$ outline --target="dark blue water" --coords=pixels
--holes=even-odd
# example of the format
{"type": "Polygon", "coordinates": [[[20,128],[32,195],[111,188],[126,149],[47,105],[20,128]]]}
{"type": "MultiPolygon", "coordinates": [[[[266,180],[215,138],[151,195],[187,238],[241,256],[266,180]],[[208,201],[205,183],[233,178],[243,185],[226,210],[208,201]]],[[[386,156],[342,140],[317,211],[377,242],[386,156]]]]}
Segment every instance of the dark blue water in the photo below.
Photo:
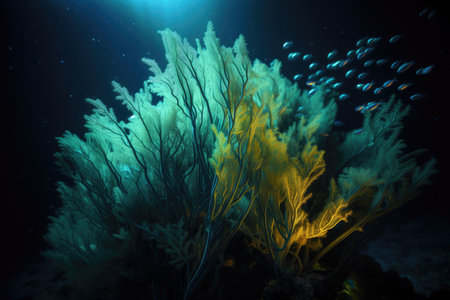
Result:
{"type": "MultiPolygon", "coordinates": [[[[3,215],[1,224],[4,229],[2,279],[8,278],[38,259],[40,251],[47,247],[42,238],[48,223],[47,216],[54,213],[59,202],[54,183],[62,178],[55,166],[53,155],[57,150],[55,138],[67,130],[77,133],[84,133],[82,116],[92,110],[83,98],[99,98],[116,109],[119,116],[125,116],[126,112],[111,101],[114,96],[110,84],[111,80],[119,81],[132,92],[137,91],[149,74],[147,67],[139,61],[144,56],[156,59],[162,65],[166,64],[158,30],[169,27],[193,43],[195,38],[202,38],[208,19],[213,21],[217,35],[226,46],[230,46],[240,33],[245,36],[251,59],[259,59],[267,63],[277,58],[283,62],[282,72],[290,78],[299,73],[309,75],[308,64],[298,61],[289,62],[287,56],[290,51],[313,54],[316,62],[324,66],[328,63],[326,56],[331,50],[337,50],[341,59],[362,37],[382,37],[375,48],[374,57],[390,60],[414,61],[415,67],[434,65],[433,71],[425,76],[417,76],[412,72],[400,75],[386,66],[378,68],[367,68],[372,80],[378,85],[396,76],[401,83],[413,82],[413,86],[404,93],[396,92],[402,101],[411,103],[412,109],[402,136],[411,149],[428,148],[430,156],[437,157],[439,173],[433,179],[433,185],[424,189],[422,195],[402,209],[403,216],[410,219],[422,215],[441,220],[450,216],[446,183],[447,176],[445,143],[448,138],[449,65],[449,12],[437,1],[350,1],[292,1],[280,0],[174,1],[170,4],[146,4],[144,0],[128,5],[119,3],[132,1],[72,1],[28,0],[20,1],[4,0],[0,7],[2,31],[2,127],[1,158],[3,215]],[[412,102],[408,97],[415,93],[427,94],[425,98],[412,102]],[[397,42],[391,45],[387,39],[398,33],[404,36],[397,42]],[[282,50],[284,41],[294,41],[289,50],[282,50]],[[423,17],[418,14],[426,8],[430,9],[423,17]],[[435,16],[428,17],[435,9],[435,16]]],[[[343,124],[341,130],[351,130],[361,126],[362,115],[354,111],[355,107],[375,99],[355,89],[356,81],[344,79],[345,72],[338,70],[332,75],[344,83],[341,91],[352,95],[349,99],[339,104],[338,118],[343,124]]],[[[360,61],[351,66],[361,72],[366,70],[360,61]]],[[[303,80],[297,83],[302,87],[306,87],[303,80]]]]}

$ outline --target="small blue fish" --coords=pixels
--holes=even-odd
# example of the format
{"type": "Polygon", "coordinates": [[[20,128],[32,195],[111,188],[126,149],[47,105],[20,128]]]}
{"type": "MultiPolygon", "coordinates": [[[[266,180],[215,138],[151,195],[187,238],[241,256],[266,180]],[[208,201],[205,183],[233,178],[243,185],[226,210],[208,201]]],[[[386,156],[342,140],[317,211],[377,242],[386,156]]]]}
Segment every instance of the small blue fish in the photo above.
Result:
{"type": "Polygon", "coordinates": [[[396,81],[395,77],[394,79],[389,80],[384,83],[383,84],[383,88],[387,88],[391,86],[392,86],[392,84],[396,81]]]}
{"type": "Polygon", "coordinates": [[[380,103],[378,102],[371,102],[367,103],[364,107],[364,110],[367,111],[372,111],[376,109],[378,106],[379,108],[380,103]]]}
{"type": "Polygon", "coordinates": [[[331,78],[328,78],[325,82],[326,85],[330,85],[330,84],[334,83],[335,79],[334,77],[329,77],[331,78]]]}
{"type": "Polygon", "coordinates": [[[373,94],[377,95],[381,93],[383,89],[384,88],[379,87],[377,88],[375,88],[373,92],[373,94]]]}
{"type": "Polygon", "coordinates": [[[333,59],[337,56],[338,52],[337,50],[332,50],[334,51],[329,52],[327,56],[327,59],[331,60],[332,59],[333,59]]]}
{"type": "Polygon", "coordinates": [[[316,93],[317,92],[317,88],[314,88],[308,91],[308,97],[310,97],[316,93]]]}
{"type": "Polygon", "coordinates": [[[368,83],[363,86],[362,91],[365,92],[370,90],[373,86],[373,82],[369,83],[368,83]]]}
{"type": "Polygon", "coordinates": [[[343,125],[345,124],[341,121],[339,120],[337,120],[333,122],[333,126],[334,125],[338,127],[339,127],[343,125]]]}
{"type": "Polygon", "coordinates": [[[434,67],[434,65],[429,65],[431,66],[428,66],[422,69],[421,74],[421,75],[425,75],[430,73],[434,67]]]}
{"type": "Polygon", "coordinates": [[[312,70],[317,69],[319,66],[319,64],[315,62],[314,62],[309,65],[309,69],[312,70]]]}
{"type": "Polygon", "coordinates": [[[367,104],[358,106],[355,109],[355,111],[358,111],[364,114],[365,113],[368,111],[372,111],[379,107],[380,103],[378,102],[368,102],[367,104]]]}
{"type": "Polygon", "coordinates": [[[397,73],[403,73],[407,71],[409,69],[414,65],[414,62],[412,61],[410,62],[403,63],[399,68],[398,67],[397,73]]]}
{"type": "Polygon", "coordinates": [[[293,42],[291,41],[286,41],[282,46],[283,50],[284,48],[285,50],[290,48],[293,44],[293,42]]]}
{"type": "Polygon", "coordinates": [[[293,79],[294,81],[298,81],[303,78],[304,75],[302,74],[298,74],[294,75],[293,79]]]}
{"type": "Polygon", "coordinates": [[[356,87],[358,90],[362,90],[362,89],[364,86],[364,84],[362,83],[358,83],[356,86],[356,87]]]}
{"type": "Polygon", "coordinates": [[[300,118],[304,116],[304,114],[302,113],[299,113],[295,114],[295,117],[300,119],[300,118]]]}
{"type": "Polygon", "coordinates": [[[364,108],[364,105],[359,105],[361,106],[357,106],[355,109],[355,111],[357,111],[362,112],[364,108]]]}
{"type": "Polygon", "coordinates": [[[377,43],[381,40],[381,37],[374,37],[367,40],[367,46],[371,47],[377,43]]]}
{"type": "Polygon", "coordinates": [[[303,57],[303,61],[307,61],[313,58],[313,55],[311,54],[305,54],[303,57]]]}
{"type": "Polygon", "coordinates": [[[291,52],[293,53],[289,53],[288,58],[288,60],[292,61],[298,59],[300,56],[300,52],[291,52]]]}
{"type": "Polygon", "coordinates": [[[319,77],[324,75],[325,73],[325,71],[321,69],[317,71],[316,71],[315,75],[319,77]]]}
{"type": "Polygon", "coordinates": [[[364,59],[367,55],[368,53],[365,51],[363,51],[357,54],[357,59],[360,60],[364,59]]]}
{"type": "Polygon", "coordinates": [[[365,45],[367,41],[367,37],[365,37],[357,41],[356,46],[356,47],[360,47],[364,45],[364,43],[365,45]]]}
{"type": "Polygon", "coordinates": [[[349,50],[346,55],[348,57],[346,58],[351,58],[352,57],[356,54],[356,50],[349,50]]]}
{"type": "Polygon", "coordinates": [[[340,95],[339,96],[339,100],[342,101],[343,101],[349,98],[350,96],[348,94],[344,93],[340,95]]]}
{"type": "Polygon", "coordinates": [[[410,100],[414,101],[419,100],[425,97],[426,97],[426,95],[422,93],[418,93],[416,94],[415,94],[411,96],[410,95],[410,100]]]}
{"type": "Polygon", "coordinates": [[[332,62],[331,66],[334,70],[335,69],[339,67],[341,63],[341,61],[337,61],[333,63],[332,62]]]}
{"type": "Polygon", "coordinates": [[[406,84],[401,84],[397,89],[398,91],[402,91],[406,89],[412,85],[412,83],[404,83],[406,84]]]}
{"type": "Polygon", "coordinates": [[[350,69],[352,70],[347,71],[345,75],[346,78],[351,78],[356,74],[356,70],[354,69],[350,69]]]}
{"type": "Polygon", "coordinates": [[[368,73],[364,72],[362,73],[360,73],[357,77],[358,80],[362,80],[366,78],[368,75],[368,73]]]}
{"type": "Polygon", "coordinates": [[[394,61],[391,65],[390,68],[393,70],[398,68],[401,64],[401,61],[397,60],[398,61],[394,61]]]}
{"type": "Polygon", "coordinates": [[[343,85],[343,83],[342,82],[338,82],[334,84],[333,84],[332,88],[334,89],[338,89],[342,87],[343,85]]]}
{"type": "Polygon", "coordinates": [[[303,110],[305,108],[303,106],[299,106],[297,109],[297,112],[299,112],[303,110]]]}
{"type": "Polygon", "coordinates": [[[402,34],[399,34],[395,35],[389,39],[389,43],[395,43],[400,40],[403,36],[402,34]]]}
{"type": "Polygon", "coordinates": [[[368,67],[372,65],[375,61],[376,60],[368,60],[364,63],[364,67],[368,67]]]}
{"type": "Polygon", "coordinates": [[[385,65],[383,64],[387,63],[388,60],[386,59],[379,59],[376,61],[376,65],[380,66],[381,65],[385,65]]]}

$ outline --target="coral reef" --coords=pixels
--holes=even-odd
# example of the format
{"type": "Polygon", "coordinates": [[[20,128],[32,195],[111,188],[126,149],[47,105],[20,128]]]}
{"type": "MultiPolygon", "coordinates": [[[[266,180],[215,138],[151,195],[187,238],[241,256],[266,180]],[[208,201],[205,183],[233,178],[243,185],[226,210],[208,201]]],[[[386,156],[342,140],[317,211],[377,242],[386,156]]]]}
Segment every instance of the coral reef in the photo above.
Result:
{"type": "Polygon", "coordinates": [[[87,99],[94,107],[93,113],[85,117],[88,131],[83,138],[68,132],[58,139],[61,150],[56,156],[58,164],[71,183],[57,183],[63,203],[57,215],[52,218],[46,239],[52,247],[43,254],[57,262],[73,286],[72,298],[101,293],[106,298],[113,299],[138,286],[155,299],[189,298],[198,293],[208,293],[204,286],[215,289],[218,271],[224,263],[224,251],[237,232],[243,233],[248,243],[241,246],[259,250],[280,278],[295,278],[321,269],[320,260],[343,240],[364,229],[365,225],[413,198],[434,172],[433,159],[419,167],[415,161],[416,152],[405,153],[405,146],[399,136],[408,107],[392,98],[382,103],[376,111],[365,112],[361,134],[336,132],[333,127],[337,109],[334,94],[322,86],[312,97],[281,75],[281,62],[275,60],[269,66],[258,60],[251,62],[244,38],[240,36],[231,48],[221,46],[210,22],[202,42],[196,39],[196,49],[169,28],[160,32],[166,52],[167,65],[163,71],[154,59],[142,59],[153,74],[133,97],[119,82],[112,82],[117,98],[133,116],[127,120],[121,120],[101,100],[87,99]],[[163,99],[155,104],[155,95],[163,99]]]}

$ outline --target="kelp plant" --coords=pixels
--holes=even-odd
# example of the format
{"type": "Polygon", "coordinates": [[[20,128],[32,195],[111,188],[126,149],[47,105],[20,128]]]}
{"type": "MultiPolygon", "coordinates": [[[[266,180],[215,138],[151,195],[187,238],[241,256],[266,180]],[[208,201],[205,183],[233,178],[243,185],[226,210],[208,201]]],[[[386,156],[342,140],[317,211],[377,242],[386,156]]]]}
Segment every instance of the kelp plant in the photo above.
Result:
{"type": "Polygon", "coordinates": [[[46,239],[52,247],[44,254],[58,262],[73,286],[73,297],[100,292],[111,299],[135,286],[143,287],[155,299],[190,297],[200,282],[211,280],[208,285],[214,287],[227,244],[239,230],[251,240],[251,245],[262,252],[273,265],[276,274],[295,276],[312,271],[323,256],[355,231],[361,231],[366,224],[411,199],[434,171],[434,161],[430,160],[421,168],[416,165],[414,153],[404,153],[405,146],[399,138],[402,122],[409,109],[392,98],[381,105],[379,110],[365,113],[362,133],[356,135],[350,131],[344,138],[331,130],[338,109],[332,94],[323,88],[310,97],[280,73],[281,63],[275,59],[269,66],[256,59],[251,63],[243,36],[238,37],[232,48],[221,46],[210,21],[202,42],[197,39],[195,48],[173,31],[166,29],[161,32],[168,62],[164,71],[151,59],[141,59],[153,72],[140,91],[133,96],[117,82],[112,82],[117,98],[133,115],[127,120],[120,120],[101,100],[87,99],[94,107],[93,114],[85,117],[88,130],[83,139],[69,132],[58,139],[61,150],[56,156],[59,167],[71,182],[70,186],[59,181],[58,187],[63,203],[56,217],[52,217],[46,239]],[[162,100],[155,104],[152,95],[160,96],[162,100]],[[303,107],[302,114],[296,114],[298,107],[303,107]]]}

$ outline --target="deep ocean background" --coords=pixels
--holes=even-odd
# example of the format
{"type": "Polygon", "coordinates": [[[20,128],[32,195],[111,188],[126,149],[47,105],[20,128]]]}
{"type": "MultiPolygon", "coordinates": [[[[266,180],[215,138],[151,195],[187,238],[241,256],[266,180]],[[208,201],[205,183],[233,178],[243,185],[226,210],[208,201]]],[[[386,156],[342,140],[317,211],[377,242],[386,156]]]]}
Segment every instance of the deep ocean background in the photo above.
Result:
{"type": "MultiPolygon", "coordinates": [[[[91,108],[83,99],[87,97],[99,98],[115,109],[119,116],[126,117],[126,112],[115,103],[110,81],[117,80],[134,94],[150,74],[140,59],[144,57],[155,58],[163,68],[166,63],[158,30],[170,27],[193,44],[195,38],[202,38],[208,20],[212,20],[221,43],[230,47],[240,33],[245,36],[252,60],[258,58],[269,64],[275,58],[283,61],[282,72],[289,77],[305,71],[305,64],[286,61],[287,52],[280,47],[287,39],[294,42],[293,50],[312,53],[324,63],[326,54],[335,49],[342,54],[355,47],[355,42],[364,36],[380,36],[385,46],[377,46],[376,57],[412,61],[421,66],[433,64],[435,68],[429,75],[418,78],[411,76],[416,91],[426,93],[427,97],[413,103],[402,137],[411,149],[424,148],[430,149],[422,158],[433,156],[438,160],[439,173],[432,178],[433,184],[424,188],[420,196],[395,212],[376,239],[364,250],[388,267],[407,254],[414,257],[403,264],[417,264],[420,257],[439,260],[429,264],[425,274],[435,271],[441,275],[433,278],[417,277],[417,281],[439,281],[438,287],[450,288],[450,200],[448,191],[449,179],[447,164],[449,129],[449,40],[450,35],[449,14],[440,1],[388,1],[324,0],[292,1],[246,0],[146,1],[159,3],[145,7],[144,1],[80,0],[2,0],[0,4],[2,75],[0,96],[2,117],[0,149],[2,254],[1,259],[1,283],[5,282],[41,258],[39,252],[47,248],[42,236],[46,231],[48,220],[60,203],[55,186],[57,180],[65,180],[55,166],[53,155],[58,150],[55,138],[67,130],[81,135],[84,131],[83,115],[91,112],[91,108]],[[401,32],[405,37],[394,45],[386,45],[386,39],[401,32]],[[419,13],[426,7],[436,11],[434,18],[420,17],[419,13]],[[431,244],[435,252],[425,253],[431,244]]],[[[338,119],[344,122],[342,131],[361,127],[362,116],[352,109],[365,100],[352,100],[339,104],[338,119]]],[[[388,69],[373,75],[389,80],[396,75],[388,69]]],[[[352,93],[354,88],[346,84],[342,90],[352,93]]],[[[400,96],[401,101],[412,101],[400,96]]]]}

